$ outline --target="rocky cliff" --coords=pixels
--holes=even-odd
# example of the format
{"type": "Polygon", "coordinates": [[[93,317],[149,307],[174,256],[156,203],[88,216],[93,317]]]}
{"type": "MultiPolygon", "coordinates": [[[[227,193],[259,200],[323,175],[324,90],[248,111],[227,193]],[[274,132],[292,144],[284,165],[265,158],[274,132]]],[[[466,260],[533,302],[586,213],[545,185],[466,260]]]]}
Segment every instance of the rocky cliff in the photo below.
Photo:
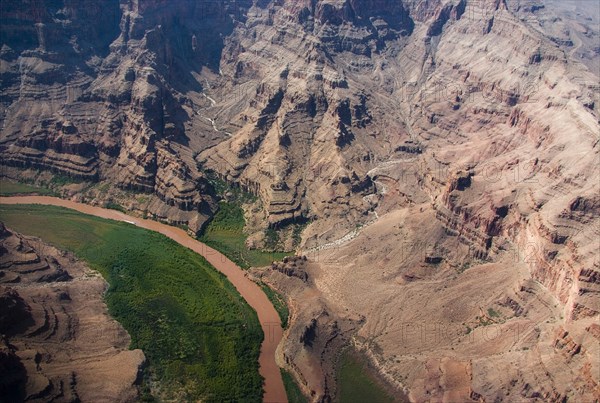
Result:
{"type": "Polygon", "coordinates": [[[98,5],[94,2],[8,2],[2,9],[2,131],[0,148],[4,165],[48,170],[76,179],[103,181],[123,189],[154,195],[154,202],[148,207],[149,213],[187,223],[198,229],[214,208],[213,193],[192,158],[192,154],[220,141],[226,136],[199,115],[198,110],[211,103],[202,93],[204,84],[197,74],[206,66],[218,71],[221,38],[233,28],[223,5],[215,2],[180,1],[175,4],[146,1],[119,2],[115,0],[98,5]]]}

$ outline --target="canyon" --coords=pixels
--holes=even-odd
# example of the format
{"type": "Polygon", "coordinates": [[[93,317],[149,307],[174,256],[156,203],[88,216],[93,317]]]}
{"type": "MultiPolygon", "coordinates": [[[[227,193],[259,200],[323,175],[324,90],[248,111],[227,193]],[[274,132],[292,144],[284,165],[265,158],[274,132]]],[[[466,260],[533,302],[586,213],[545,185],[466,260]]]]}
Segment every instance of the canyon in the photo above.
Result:
{"type": "MultiPolygon", "coordinates": [[[[204,257],[212,266],[227,277],[247,303],[256,311],[265,337],[261,345],[259,361],[260,367],[260,372],[264,379],[264,401],[282,402],[287,400],[279,369],[276,363],[276,350],[282,338],[282,331],[277,312],[267,297],[254,282],[250,280],[238,266],[218,251],[190,237],[184,230],[150,220],[142,219],[130,216],[118,211],[96,207],[48,196],[17,196],[8,198],[0,198],[0,204],[37,204],[63,207],[94,216],[123,222],[160,233],[204,257]]],[[[11,282],[18,282],[21,280],[13,278],[11,282]]],[[[101,278],[101,274],[96,274],[96,278],[101,278]]],[[[90,395],[92,401],[95,395],[90,395]]],[[[8,261],[12,262],[7,254],[8,261]]]]}
{"type": "Polygon", "coordinates": [[[278,351],[278,359],[314,401],[327,401],[336,397],[335,363],[341,347],[350,345],[364,354],[393,390],[413,401],[593,401],[600,398],[598,353],[600,306],[600,192],[598,156],[600,133],[599,9],[592,3],[525,0],[234,0],[212,1],[110,0],[100,7],[95,2],[7,1],[2,10],[0,153],[2,176],[42,183],[54,176],[70,178],[60,189],[62,196],[99,205],[114,201],[133,213],[187,226],[197,234],[218,208],[220,182],[255,195],[245,207],[249,245],[263,247],[266,229],[275,229],[286,246],[296,229],[301,229],[298,253],[308,260],[282,262],[250,271],[287,297],[293,317],[278,351]]]}

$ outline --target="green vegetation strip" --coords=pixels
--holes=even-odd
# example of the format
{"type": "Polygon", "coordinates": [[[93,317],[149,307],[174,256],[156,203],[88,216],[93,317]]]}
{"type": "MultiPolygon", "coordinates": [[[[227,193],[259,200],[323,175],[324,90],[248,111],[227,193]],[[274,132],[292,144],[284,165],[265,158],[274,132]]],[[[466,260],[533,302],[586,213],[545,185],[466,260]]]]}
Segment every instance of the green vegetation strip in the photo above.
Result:
{"type": "Polygon", "coordinates": [[[246,243],[247,237],[244,231],[245,222],[242,208],[237,204],[222,202],[218,211],[213,218],[204,231],[200,239],[204,243],[218,250],[241,267],[246,269],[250,267],[260,267],[269,265],[274,261],[282,259],[290,253],[278,252],[266,252],[258,250],[252,250],[247,248],[246,243]]]}
{"type": "Polygon", "coordinates": [[[160,397],[164,399],[218,401],[260,401],[262,396],[262,380],[258,371],[258,356],[263,335],[256,313],[248,306],[228,280],[199,255],[160,234],[141,229],[131,225],[98,218],[58,207],[30,205],[0,205],[0,218],[8,227],[25,234],[37,236],[61,249],[71,251],[101,273],[110,285],[105,297],[111,314],[122,324],[132,337],[131,348],[141,348],[148,359],[150,377],[158,381],[160,397]]]}
{"type": "Polygon", "coordinates": [[[291,374],[286,371],[282,369],[281,370],[282,377],[289,403],[308,403],[308,399],[304,396],[291,374]]]}
{"type": "Polygon", "coordinates": [[[365,402],[380,403],[394,402],[394,399],[380,386],[375,378],[370,372],[363,357],[353,350],[349,348],[342,353],[339,363],[338,374],[339,403],[361,403],[365,402]]]}
{"type": "Polygon", "coordinates": [[[289,318],[289,310],[286,302],[284,297],[264,283],[259,284],[270,301],[278,313],[281,320],[281,325],[283,329],[287,329],[289,318]]]}
{"type": "Polygon", "coordinates": [[[0,179],[0,196],[8,196],[22,194],[54,195],[53,191],[49,189],[41,188],[26,184],[15,182],[9,181],[5,179],[0,179]]]}

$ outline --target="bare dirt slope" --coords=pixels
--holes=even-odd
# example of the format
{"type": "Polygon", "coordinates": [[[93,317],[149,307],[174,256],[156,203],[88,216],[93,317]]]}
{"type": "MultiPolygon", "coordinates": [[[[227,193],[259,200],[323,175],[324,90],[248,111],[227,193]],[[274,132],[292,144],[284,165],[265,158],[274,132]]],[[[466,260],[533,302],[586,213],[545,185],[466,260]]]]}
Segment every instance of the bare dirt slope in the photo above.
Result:
{"type": "Polygon", "coordinates": [[[138,394],[138,376],[145,359],[141,350],[127,350],[131,339],[121,325],[109,316],[102,296],[107,284],[97,272],[93,271],[69,254],[59,251],[35,238],[29,238],[13,232],[0,223],[0,328],[2,335],[2,343],[0,347],[0,395],[13,401],[55,401],[112,402],[136,401],[138,394]]]}

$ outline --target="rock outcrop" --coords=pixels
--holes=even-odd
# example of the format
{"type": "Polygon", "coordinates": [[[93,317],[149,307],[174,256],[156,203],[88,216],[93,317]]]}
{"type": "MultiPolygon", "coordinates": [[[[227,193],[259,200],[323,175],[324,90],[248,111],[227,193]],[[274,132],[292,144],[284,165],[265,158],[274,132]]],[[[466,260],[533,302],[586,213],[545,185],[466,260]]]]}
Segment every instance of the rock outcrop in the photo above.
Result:
{"type": "Polygon", "coordinates": [[[303,256],[290,256],[279,262],[274,263],[271,267],[251,269],[251,274],[285,296],[290,310],[289,326],[284,333],[285,342],[281,345],[276,358],[279,365],[290,372],[305,395],[310,397],[312,401],[327,401],[337,394],[337,363],[340,350],[349,344],[352,335],[360,326],[362,319],[356,315],[340,312],[330,305],[324,297],[315,291],[314,284],[307,273],[315,273],[317,266],[314,262],[310,262],[303,256]]]}
{"type": "Polygon", "coordinates": [[[270,268],[284,274],[289,277],[295,277],[301,280],[306,283],[308,280],[308,275],[306,271],[307,260],[306,256],[293,256],[289,257],[285,257],[282,262],[273,262],[270,268]]]}
{"type": "Polygon", "coordinates": [[[0,334],[0,394],[11,401],[49,401],[55,399],[70,401],[135,401],[138,396],[139,375],[145,359],[141,350],[129,350],[130,337],[118,322],[109,317],[103,298],[106,284],[102,277],[68,254],[61,252],[37,239],[25,237],[7,229],[0,222],[0,334]]]}

